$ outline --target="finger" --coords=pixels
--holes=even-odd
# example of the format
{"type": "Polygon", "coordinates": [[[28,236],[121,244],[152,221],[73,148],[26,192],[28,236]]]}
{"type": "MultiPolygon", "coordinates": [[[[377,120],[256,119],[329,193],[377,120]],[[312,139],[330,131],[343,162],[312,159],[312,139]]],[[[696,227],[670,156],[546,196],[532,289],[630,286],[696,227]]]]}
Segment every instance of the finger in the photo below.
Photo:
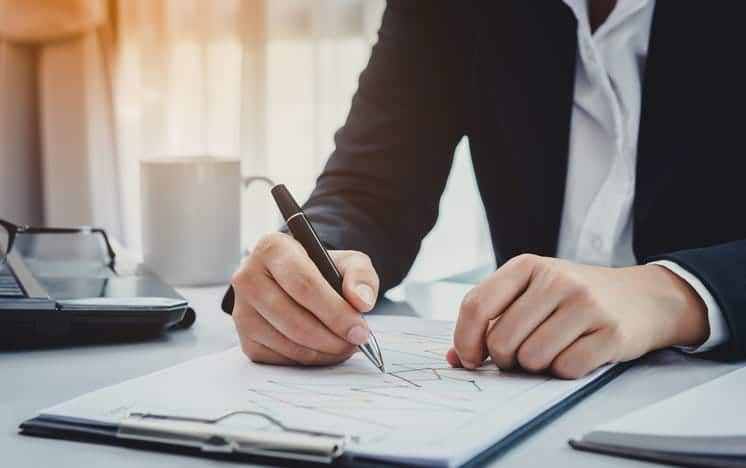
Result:
{"type": "Polygon", "coordinates": [[[299,365],[300,363],[294,361],[282,355],[259,343],[254,341],[247,337],[241,337],[241,348],[245,355],[251,360],[256,363],[279,365],[299,365]]]}
{"type": "MultiPolygon", "coordinates": [[[[462,368],[465,367],[461,362],[457,352],[455,348],[451,347],[446,354],[446,359],[452,367],[462,368]]],[[[497,321],[501,318],[499,317],[489,323],[487,334],[489,332],[497,321]]],[[[486,350],[480,361],[480,365],[488,356],[486,350]]]]}
{"type": "Polygon", "coordinates": [[[560,307],[553,314],[528,336],[517,351],[517,361],[523,369],[534,372],[539,372],[547,369],[558,355],[575,341],[590,331],[593,324],[592,315],[581,310],[564,307],[560,307]]]}
{"type": "Polygon", "coordinates": [[[260,275],[253,278],[254,286],[251,290],[259,293],[251,293],[250,303],[263,318],[275,329],[290,340],[305,347],[330,354],[348,354],[354,352],[354,345],[332,333],[318,318],[298,304],[270,278],[264,275],[260,275]]]}
{"type": "Polygon", "coordinates": [[[358,345],[367,342],[369,331],[366,323],[358,311],[339,295],[323,277],[306,253],[300,243],[288,236],[279,234],[274,236],[268,236],[258,243],[255,252],[260,258],[266,270],[289,295],[299,304],[320,319],[333,333],[353,344],[358,345]]]}
{"type": "Polygon", "coordinates": [[[454,334],[454,344],[462,364],[468,368],[476,368],[487,353],[485,338],[489,323],[503,312],[528,286],[533,270],[539,258],[532,255],[522,255],[512,259],[467,294],[461,306],[454,334]]]}
{"type": "Polygon", "coordinates": [[[445,357],[450,366],[455,368],[459,368],[463,367],[463,366],[458,356],[458,354],[455,349],[456,348],[450,348],[447,352],[445,357]]]}
{"type": "Polygon", "coordinates": [[[586,335],[578,339],[556,357],[550,366],[551,372],[558,377],[568,379],[574,379],[582,377],[599,367],[612,361],[613,351],[612,347],[607,345],[610,339],[606,330],[602,330],[586,335]]]}
{"type": "Polygon", "coordinates": [[[366,312],[372,309],[375,304],[379,289],[379,278],[369,257],[363,253],[352,251],[332,251],[330,254],[341,274],[343,279],[343,289],[344,295],[348,302],[360,312],[366,312]]]}
{"type": "Polygon", "coordinates": [[[348,358],[353,353],[339,355],[324,353],[301,345],[290,340],[276,330],[257,312],[247,305],[245,310],[236,317],[236,323],[240,336],[260,344],[291,360],[304,365],[326,365],[339,363],[348,358]]]}
{"type": "Polygon", "coordinates": [[[513,302],[500,317],[488,334],[486,341],[489,353],[493,360],[500,369],[507,369],[514,367],[517,361],[517,352],[526,339],[552,314],[562,299],[562,292],[546,288],[539,280],[534,279],[524,293],[513,302]]]}

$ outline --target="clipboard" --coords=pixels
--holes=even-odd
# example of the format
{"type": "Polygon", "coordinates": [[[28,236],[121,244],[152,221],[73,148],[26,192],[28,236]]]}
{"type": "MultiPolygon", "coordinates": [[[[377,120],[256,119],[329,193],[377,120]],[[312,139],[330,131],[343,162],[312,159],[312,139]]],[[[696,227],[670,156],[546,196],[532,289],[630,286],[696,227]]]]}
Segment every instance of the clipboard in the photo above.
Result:
{"type": "Polygon", "coordinates": [[[273,417],[257,411],[233,411],[215,419],[206,419],[144,413],[131,413],[117,424],[105,423],[81,419],[41,416],[26,421],[19,426],[23,434],[46,437],[78,440],[159,450],[176,451],[235,459],[257,457],[324,464],[331,463],[340,457],[351,440],[349,436],[289,427],[273,417]],[[221,423],[237,417],[257,418],[268,423],[274,430],[250,430],[227,427],[221,423]]]}
{"type": "Polygon", "coordinates": [[[369,362],[360,354],[339,365],[309,373],[308,369],[264,366],[249,362],[238,347],[200,358],[98,390],[40,411],[36,417],[21,424],[21,434],[43,437],[65,439],[221,459],[270,464],[380,466],[384,464],[406,465],[477,466],[493,459],[619,375],[630,363],[611,365],[579,381],[562,381],[543,376],[508,373],[504,376],[490,366],[477,372],[441,367],[442,348],[449,346],[453,323],[401,317],[374,317],[376,330],[382,338],[393,366],[387,375],[371,371],[369,362]],[[183,390],[178,392],[155,391],[166,385],[183,390]]]}
{"type": "MultiPolygon", "coordinates": [[[[275,461],[283,464],[294,463],[298,466],[313,464],[318,466],[329,465],[381,466],[380,460],[367,460],[363,457],[345,457],[345,450],[355,438],[346,435],[304,430],[287,426],[277,419],[257,411],[235,411],[214,419],[191,418],[169,415],[142,413],[132,413],[118,424],[114,424],[74,418],[39,416],[23,422],[19,427],[22,434],[33,436],[121,446],[133,448],[237,461],[275,461]],[[239,415],[250,416],[262,419],[279,430],[275,434],[225,429],[220,428],[220,423],[239,415]]],[[[552,421],[576,404],[612,380],[629,367],[629,363],[617,365],[600,377],[542,413],[536,416],[501,440],[488,448],[462,466],[467,467],[480,466],[504,452],[534,432],[552,421]]]]}

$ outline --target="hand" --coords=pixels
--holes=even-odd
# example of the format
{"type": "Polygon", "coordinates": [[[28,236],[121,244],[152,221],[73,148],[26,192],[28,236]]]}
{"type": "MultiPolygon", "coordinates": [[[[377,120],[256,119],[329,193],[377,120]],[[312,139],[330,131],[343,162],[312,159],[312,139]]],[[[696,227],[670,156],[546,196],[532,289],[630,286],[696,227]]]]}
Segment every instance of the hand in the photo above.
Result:
{"type": "Polygon", "coordinates": [[[675,345],[700,345],[710,333],[705,306],[695,291],[684,281],[664,267],[655,264],[624,268],[606,268],[577,264],[562,260],[531,255],[521,255],[512,259],[468,293],[462,304],[454,336],[454,347],[445,356],[451,365],[475,369],[489,355],[500,369],[519,367],[532,372],[550,371],[560,378],[578,378],[606,363],[633,360],[652,350],[675,345]]]}
{"type": "Polygon", "coordinates": [[[330,255],[343,277],[344,299],[330,286],[310,259],[301,244],[291,237],[281,233],[274,233],[260,239],[251,254],[232,278],[236,299],[232,315],[239,335],[243,351],[252,361],[271,364],[296,365],[329,365],[344,361],[356,351],[356,346],[367,342],[369,330],[360,313],[373,309],[378,292],[379,280],[369,258],[360,252],[348,251],[331,251],[330,255]]]}

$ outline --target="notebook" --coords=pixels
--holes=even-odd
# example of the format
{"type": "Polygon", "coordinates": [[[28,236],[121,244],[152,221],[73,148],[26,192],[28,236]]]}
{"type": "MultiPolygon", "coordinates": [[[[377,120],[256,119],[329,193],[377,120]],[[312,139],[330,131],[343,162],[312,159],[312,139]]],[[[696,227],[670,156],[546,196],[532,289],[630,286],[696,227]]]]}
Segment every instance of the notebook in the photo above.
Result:
{"type": "Polygon", "coordinates": [[[716,379],[644,408],[602,426],[570,442],[574,448],[627,457],[692,466],[723,467],[746,467],[746,368],[741,368],[716,379]]]}
{"type": "Polygon", "coordinates": [[[491,363],[473,371],[450,368],[444,357],[452,342],[453,322],[373,315],[368,319],[379,340],[387,371],[384,375],[359,353],[341,365],[322,368],[279,367],[251,363],[237,347],[103,389],[44,410],[20,427],[24,434],[81,439],[117,444],[146,443],[148,448],[181,447],[202,455],[265,456],[319,462],[362,463],[388,462],[436,466],[456,466],[478,462],[502,450],[617,375],[623,367],[607,366],[578,381],[555,379],[549,376],[500,371],[491,363]]]}

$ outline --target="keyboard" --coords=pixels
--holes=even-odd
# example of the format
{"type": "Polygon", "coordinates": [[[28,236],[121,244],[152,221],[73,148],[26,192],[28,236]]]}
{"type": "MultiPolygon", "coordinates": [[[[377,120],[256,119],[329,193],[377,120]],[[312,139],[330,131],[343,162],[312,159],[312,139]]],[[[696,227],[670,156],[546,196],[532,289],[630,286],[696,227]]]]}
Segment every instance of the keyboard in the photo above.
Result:
{"type": "Polygon", "coordinates": [[[0,267],[0,298],[20,298],[25,297],[23,290],[13,274],[5,264],[0,267]]]}

